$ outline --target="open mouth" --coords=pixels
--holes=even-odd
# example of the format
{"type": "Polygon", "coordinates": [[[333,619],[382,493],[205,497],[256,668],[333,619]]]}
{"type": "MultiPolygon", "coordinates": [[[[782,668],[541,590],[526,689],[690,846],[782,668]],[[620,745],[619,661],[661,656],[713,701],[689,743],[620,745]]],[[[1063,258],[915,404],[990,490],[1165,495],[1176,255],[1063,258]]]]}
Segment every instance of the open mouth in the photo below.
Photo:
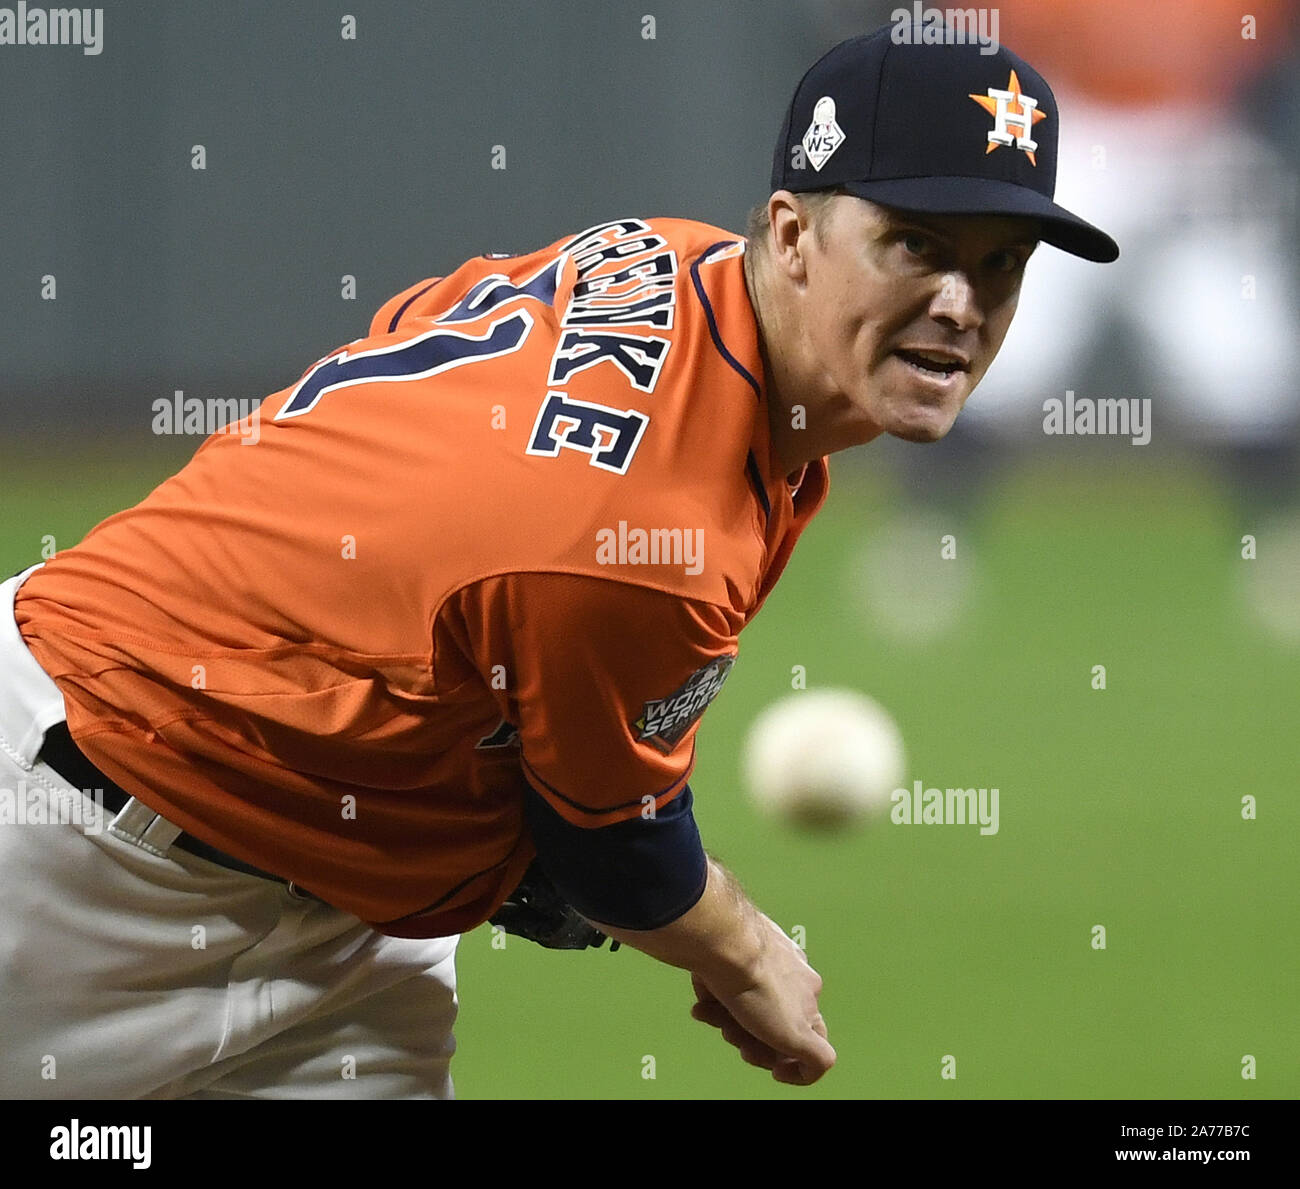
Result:
{"type": "Polygon", "coordinates": [[[941,355],[904,349],[898,349],[893,353],[904,362],[925,375],[935,378],[947,378],[955,373],[967,370],[967,366],[957,359],[941,355]]]}

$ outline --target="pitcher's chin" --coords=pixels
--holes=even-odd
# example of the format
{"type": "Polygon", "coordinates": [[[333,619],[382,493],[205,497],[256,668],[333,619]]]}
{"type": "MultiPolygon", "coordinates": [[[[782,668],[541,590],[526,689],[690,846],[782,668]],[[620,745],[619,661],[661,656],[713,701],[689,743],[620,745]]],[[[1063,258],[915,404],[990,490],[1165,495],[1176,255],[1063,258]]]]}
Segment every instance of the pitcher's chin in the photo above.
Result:
{"type": "Polygon", "coordinates": [[[892,436],[909,442],[928,443],[939,441],[948,433],[956,419],[956,413],[940,404],[919,403],[910,405],[904,409],[897,411],[886,426],[886,432],[892,436]]]}

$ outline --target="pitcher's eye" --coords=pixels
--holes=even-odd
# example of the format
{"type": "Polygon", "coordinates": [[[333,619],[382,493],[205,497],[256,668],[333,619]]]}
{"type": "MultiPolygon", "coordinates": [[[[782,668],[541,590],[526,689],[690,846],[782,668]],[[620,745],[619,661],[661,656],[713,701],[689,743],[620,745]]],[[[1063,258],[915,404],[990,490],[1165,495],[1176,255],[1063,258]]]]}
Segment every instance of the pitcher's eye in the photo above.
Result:
{"type": "Polygon", "coordinates": [[[989,260],[994,271],[1006,274],[1015,273],[1024,267],[1027,257],[1021,253],[1008,249],[993,253],[989,260]]]}

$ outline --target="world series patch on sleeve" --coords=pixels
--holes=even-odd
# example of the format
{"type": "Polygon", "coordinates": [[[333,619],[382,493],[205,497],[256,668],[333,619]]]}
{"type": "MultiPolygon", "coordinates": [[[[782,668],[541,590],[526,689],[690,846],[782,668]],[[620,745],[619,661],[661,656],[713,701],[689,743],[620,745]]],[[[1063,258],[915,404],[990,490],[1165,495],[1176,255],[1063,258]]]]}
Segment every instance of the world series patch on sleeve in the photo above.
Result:
{"type": "Polygon", "coordinates": [[[670,752],[699,718],[720,690],[736,660],[736,655],[723,655],[712,660],[692,674],[683,685],[665,698],[646,702],[641,717],[633,724],[638,730],[638,741],[647,742],[665,753],[670,752]]]}

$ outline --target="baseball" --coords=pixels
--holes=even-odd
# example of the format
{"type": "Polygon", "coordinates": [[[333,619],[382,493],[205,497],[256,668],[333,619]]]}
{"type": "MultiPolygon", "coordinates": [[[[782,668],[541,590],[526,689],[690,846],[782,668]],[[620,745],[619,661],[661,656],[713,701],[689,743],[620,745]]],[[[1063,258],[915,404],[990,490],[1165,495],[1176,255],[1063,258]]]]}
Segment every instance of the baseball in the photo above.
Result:
{"type": "Polygon", "coordinates": [[[892,792],[904,783],[905,755],[901,731],[892,717],[877,701],[853,689],[827,689],[796,692],[767,707],[755,720],[748,733],[743,752],[744,775],[750,799],[763,811],[796,825],[823,828],[842,826],[880,816],[887,810],[892,792]]]}

